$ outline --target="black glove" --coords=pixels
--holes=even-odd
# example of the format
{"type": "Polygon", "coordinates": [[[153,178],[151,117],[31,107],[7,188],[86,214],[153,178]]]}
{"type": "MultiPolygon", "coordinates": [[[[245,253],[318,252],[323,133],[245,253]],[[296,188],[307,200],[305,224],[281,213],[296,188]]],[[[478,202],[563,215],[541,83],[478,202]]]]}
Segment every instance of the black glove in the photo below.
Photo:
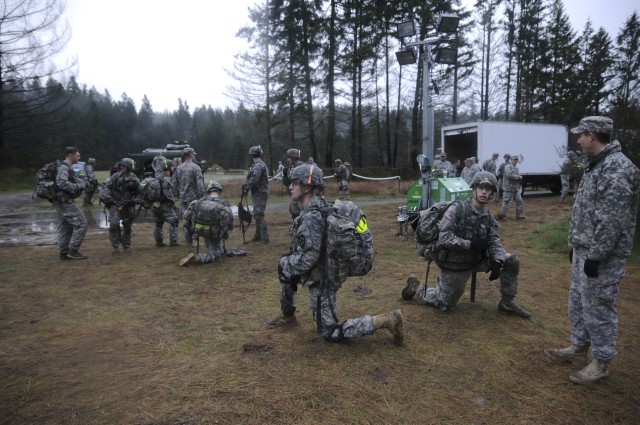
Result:
{"type": "Polygon", "coordinates": [[[599,276],[598,270],[600,263],[600,261],[590,260],[591,259],[586,259],[584,265],[584,271],[587,276],[590,277],[594,278],[599,276]]]}
{"type": "Polygon", "coordinates": [[[569,258],[571,265],[573,262],[573,248],[570,248],[569,254],[569,258]]]}
{"type": "Polygon", "coordinates": [[[291,283],[290,279],[285,276],[283,272],[283,268],[279,263],[278,268],[278,276],[280,283],[285,284],[289,284],[291,283]]]}
{"type": "Polygon", "coordinates": [[[470,249],[473,250],[486,250],[488,249],[490,245],[488,240],[481,238],[475,238],[470,241],[471,242],[470,249]]]}
{"type": "Polygon", "coordinates": [[[486,271],[486,274],[490,272],[489,279],[491,281],[498,279],[501,273],[502,265],[502,263],[498,261],[491,261],[489,266],[489,270],[486,271]]]}

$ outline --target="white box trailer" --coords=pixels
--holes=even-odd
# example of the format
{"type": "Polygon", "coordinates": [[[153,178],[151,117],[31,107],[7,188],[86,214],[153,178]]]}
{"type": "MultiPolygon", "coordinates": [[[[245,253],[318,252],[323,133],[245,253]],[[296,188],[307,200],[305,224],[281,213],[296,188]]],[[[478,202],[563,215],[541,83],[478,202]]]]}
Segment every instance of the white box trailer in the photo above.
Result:
{"type": "Polygon", "coordinates": [[[497,165],[504,162],[503,155],[507,153],[521,157],[518,167],[523,179],[523,188],[530,187],[535,190],[546,188],[556,193],[560,193],[561,187],[559,173],[567,151],[568,143],[568,127],[560,124],[548,124],[480,121],[464,124],[451,125],[442,127],[442,149],[447,155],[448,160],[458,158],[464,166],[464,160],[469,157],[477,157],[481,166],[485,160],[490,158],[494,152],[499,154],[497,165]]]}

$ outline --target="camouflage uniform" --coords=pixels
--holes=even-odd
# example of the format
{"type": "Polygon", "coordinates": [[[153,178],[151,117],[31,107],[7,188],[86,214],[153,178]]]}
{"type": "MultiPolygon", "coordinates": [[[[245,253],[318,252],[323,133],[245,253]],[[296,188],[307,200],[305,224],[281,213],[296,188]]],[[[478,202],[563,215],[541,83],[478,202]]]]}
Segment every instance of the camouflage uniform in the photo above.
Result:
{"type": "Polygon", "coordinates": [[[619,142],[613,141],[601,151],[592,157],[578,188],[569,230],[569,244],[573,247],[572,280],[569,296],[568,310],[572,326],[571,343],[579,347],[591,346],[593,358],[607,364],[616,356],[617,328],[618,321],[616,306],[626,261],[632,250],[640,192],[640,171],[622,152],[619,142]],[[588,277],[583,269],[586,259],[599,262],[598,277],[588,277]]]}
{"type": "MultiPolygon", "coordinates": [[[[321,212],[321,200],[314,197],[295,220],[289,232],[291,237],[291,253],[282,257],[279,262],[284,275],[289,278],[298,279],[303,287],[309,288],[310,294],[310,299],[309,303],[312,313],[313,320],[318,323],[317,318],[320,313],[320,332],[325,340],[334,342],[349,338],[354,338],[375,333],[375,329],[373,316],[369,315],[347,320],[341,324],[338,322],[337,291],[326,288],[322,289],[320,284],[323,279],[322,259],[321,250],[326,227],[325,220],[321,212]],[[318,299],[320,299],[320,311],[318,311],[318,299]]],[[[294,314],[296,310],[296,304],[294,296],[296,289],[296,284],[288,284],[280,283],[280,301],[282,313],[289,316],[294,314]]]]}
{"type": "Polygon", "coordinates": [[[162,153],[159,153],[153,158],[152,163],[152,167],[154,171],[155,175],[155,177],[162,177],[164,174],[164,166],[166,159],[162,153]]]}
{"type": "MultiPolygon", "coordinates": [[[[175,169],[172,179],[172,188],[174,197],[180,197],[180,211],[182,217],[186,209],[191,202],[204,197],[204,178],[200,167],[191,160],[186,160],[175,169]]],[[[185,231],[185,239],[188,238],[185,231]]]]}
{"type": "Polygon", "coordinates": [[[268,228],[264,216],[269,193],[268,190],[268,170],[266,165],[262,159],[257,159],[251,166],[246,181],[243,186],[244,193],[247,193],[250,189],[252,196],[253,213],[256,224],[256,231],[252,241],[258,241],[269,242],[268,228]]]}
{"type": "Polygon", "coordinates": [[[334,169],[334,174],[338,181],[339,196],[341,197],[345,194],[348,198],[350,194],[349,192],[349,188],[350,172],[344,164],[341,164],[334,169]]]}
{"type": "Polygon", "coordinates": [[[122,171],[118,171],[105,182],[105,205],[109,211],[109,239],[113,248],[117,249],[120,243],[125,250],[131,247],[131,235],[132,225],[135,218],[135,202],[140,190],[140,181],[132,172],[127,176],[122,171]],[[120,221],[122,221],[122,233],[120,226],[120,221]]]}
{"type": "Polygon", "coordinates": [[[560,176],[562,186],[561,195],[561,200],[564,200],[568,194],[570,187],[570,183],[571,171],[573,163],[573,159],[571,157],[567,157],[563,163],[561,167],[560,176]]]}
{"type": "Polygon", "coordinates": [[[498,218],[505,218],[511,203],[515,200],[516,208],[516,218],[522,218],[524,209],[523,204],[521,190],[522,192],[522,178],[516,165],[510,164],[506,164],[504,169],[503,180],[503,196],[504,198],[498,218]]]}
{"type": "Polygon", "coordinates": [[[92,200],[97,190],[99,184],[95,175],[93,164],[89,163],[85,163],[85,171],[87,175],[87,179],[89,184],[87,188],[85,189],[84,194],[84,205],[93,205],[92,200]]]}
{"type": "Polygon", "coordinates": [[[435,160],[432,169],[436,170],[436,172],[439,172],[443,177],[444,175],[445,170],[447,174],[447,177],[455,177],[456,173],[456,171],[451,162],[445,159],[444,160],[440,159],[442,160],[435,160]]]}
{"type": "Polygon", "coordinates": [[[161,194],[161,200],[158,209],[153,211],[155,219],[154,239],[158,245],[162,244],[164,239],[163,226],[165,222],[169,224],[169,236],[170,244],[176,245],[178,240],[178,225],[179,221],[174,209],[175,200],[174,199],[171,176],[165,175],[163,172],[160,183],[162,185],[161,194]]]}
{"type": "Polygon", "coordinates": [[[494,195],[494,199],[497,203],[502,196],[503,192],[503,184],[504,170],[507,164],[509,163],[510,157],[507,153],[504,157],[506,161],[502,163],[498,166],[496,174],[497,182],[497,190],[494,195]]]}
{"type": "Polygon", "coordinates": [[[58,246],[61,258],[66,257],[69,250],[78,250],[84,239],[87,229],[87,221],[81,209],[75,204],[74,199],[80,196],[87,183],[85,181],[75,178],[71,167],[68,163],[63,161],[57,169],[56,179],[55,183],[56,187],[53,204],[57,211],[60,222],[58,229],[58,246]]]}
{"type": "Polygon", "coordinates": [[[471,199],[455,204],[447,210],[440,224],[438,242],[439,250],[436,262],[440,269],[437,286],[428,288],[424,283],[418,286],[415,295],[419,301],[444,311],[453,310],[464,292],[466,283],[473,272],[485,272],[489,270],[490,261],[502,263],[503,267],[500,276],[500,291],[502,295],[512,299],[517,295],[518,287],[518,271],[519,261],[516,255],[506,253],[501,245],[498,226],[489,209],[485,207],[477,211],[471,204],[471,199]],[[471,240],[477,238],[489,240],[489,247],[487,251],[471,250],[471,240]]]}
{"type": "Polygon", "coordinates": [[[484,162],[482,167],[484,171],[486,171],[496,175],[496,163],[493,157],[488,159],[484,162]]]}
{"type": "MultiPolygon", "coordinates": [[[[195,206],[200,202],[215,202],[222,203],[228,211],[230,216],[233,217],[230,204],[225,200],[218,197],[213,197],[207,196],[201,201],[192,201],[186,210],[184,216],[185,224],[184,222],[185,235],[189,235],[186,240],[188,246],[192,246],[194,231],[194,223],[192,222],[195,206]]],[[[207,251],[206,253],[197,253],[193,260],[196,263],[211,263],[224,256],[224,243],[223,239],[216,239],[205,237],[203,237],[207,251]]],[[[233,222],[230,225],[229,231],[233,230],[233,222]]]]}
{"type": "MultiPolygon", "coordinates": [[[[290,178],[292,170],[303,163],[298,160],[295,160],[285,168],[283,174],[283,178],[282,180],[283,184],[286,188],[288,194],[291,195],[291,191],[290,191],[289,187],[291,183],[290,178]]],[[[289,211],[293,219],[300,215],[301,207],[295,199],[291,199],[289,207],[289,211]]]]}
{"type": "Polygon", "coordinates": [[[474,175],[478,172],[477,171],[473,165],[470,167],[465,166],[462,170],[460,174],[460,177],[464,179],[469,185],[473,179],[474,175]]]}

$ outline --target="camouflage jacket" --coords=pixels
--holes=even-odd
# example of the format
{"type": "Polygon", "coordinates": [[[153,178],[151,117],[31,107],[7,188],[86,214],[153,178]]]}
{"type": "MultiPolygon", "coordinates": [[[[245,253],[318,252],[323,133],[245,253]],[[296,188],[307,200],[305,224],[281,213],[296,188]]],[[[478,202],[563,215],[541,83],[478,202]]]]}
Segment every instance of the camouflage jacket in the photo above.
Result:
{"type": "Polygon", "coordinates": [[[94,182],[97,183],[97,178],[96,178],[94,170],[93,165],[89,164],[85,164],[85,169],[87,176],[87,180],[91,183],[93,184],[94,182]]]}
{"type": "Polygon", "coordinates": [[[326,229],[326,223],[321,210],[321,202],[318,198],[314,197],[302,211],[300,215],[295,219],[292,226],[289,231],[291,237],[290,246],[290,254],[282,257],[279,264],[283,267],[283,273],[288,277],[300,277],[304,286],[309,286],[321,282],[323,274],[321,262],[321,252],[323,245],[323,241],[326,229]]]}
{"type": "Polygon", "coordinates": [[[84,185],[78,182],[70,165],[63,160],[58,167],[56,176],[55,187],[56,188],[53,202],[64,203],[77,198],[82,192],[84,185]]]}
{"type": "Polygon", "coordinates": [[[488,253],[490,258],[497,261],[504,261],[506,255],[500,241],[498,224],[487,207],[483,207],[478,210],[472,206],[470,198],[447,209],[439,225],[438,247],[439,251],[437,261],[438,265],[448,270],[462,270],[471,268],[478,264],[486,256],[486,252],[471,249],[471,240],[475,238],[484,239],[489,241],[488,253]]]}
{"type": "Polygon", "coordinates": [[[567,175],[567,176],[571,174],[571,169],[573,165],[573,161],[571,159],[567,158],[568,159],[565,159],[561,167],[561,169],[560,174],[563,175],[567,175]]]}
{"type": "Polygon", "coordinates": [[[346,166],[342,165],[340,165],[334,169],[334,175],[337,179],[338,181],[345,180],[349,180],[350,175],[349,171],[346,166]]]}
{"type": "Polygon", "coordinates": [[[496,163],[494,159],[492,158],[485,160],[482,167],[484,171],[486,171],[496,175],[496,163]]]}
{"type": "Polygon", "coordinates": [[[268,170],[266,164],[260,159],[252,164],[249,171],[244,187],[245,190],[251,190],[251,193],[254,194],[259,193],[268,194],[268,177],[269,179],[268,170]]]}
{"type": "Polygon", "coordinates": [[[625,258],[630,255],[633,243],[640,192],[640,171],[621,151],[621,147],[618,141],[613,141],[600,152],[591,157],[577,191],[569,232],[569,246],[587,248],[589,260],[601,261],[612,255],[625,258]]]}
{"type": "Polygon", "coordinates": [[[502,178],[504,174],[504,170],[507,164],[505,161],[504,163],[502,163],[498,166],[496,176],[498,178],[502,178]]]}
{"type": "Polygon", "coordinates": [[[162,176],[161,179],[161,186],[162,198],[161,203],[167,203],[173,205],[175,200],[173,192],[173,188],[172,179],[170,176],[162,176]]]}
{"type": "Polygon", "coordinates": [[[105,190],[104,197],[106,201],[105,204],[112,203],[118,206],[125,206],[134,204],[141,188],[139,179],[134,173],[130,173],[128,176],[121,172],[115,172],[105,183],[105,190]]]}
{"type": "Polygon", "coordinates": [[[477,171],[474,167],[467,167],[465,166],[462,170],[460,174],[460,177],[464,179],[469,185],[473,179],[474,175],[478,172],[477,171]]]}
{"type": "Polygon", "coordinates": [[[179,197],[182,203],[189,203],[194,200],[201,199],[204,195],[204,178],[200,167],[191,161],[190,160],[184,162],[176,168],[172,178],[172,188],[174,197],[179,197]]]}
{"type": "Polygon", "coordinates": [[[503,190],[506,192],[515,192],[521,190],[521,184],[522,178],[517,167],[511,164],[507,164],[504,169],[503,180],[503,190]]]}

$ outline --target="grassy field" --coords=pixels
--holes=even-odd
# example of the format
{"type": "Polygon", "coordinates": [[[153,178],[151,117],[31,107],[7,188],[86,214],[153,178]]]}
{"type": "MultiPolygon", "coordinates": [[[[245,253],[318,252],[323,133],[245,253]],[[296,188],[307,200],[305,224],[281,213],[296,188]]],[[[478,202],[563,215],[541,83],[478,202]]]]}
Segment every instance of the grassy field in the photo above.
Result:
{"type": "MultiPolygon", "coordinates": [[[[155,248],[151,223],[135,223],[132,253],[113,257],[105,230],[91,230],[81,250],[90,256],[87,261],[60,262],[54,246],[0,247],[3,282],[0,286],[0,424],[336,424],[635,424],[640,416],[640,371],[635,360],[640,347],[640,292],[633,289],[640,278],[639,262],[627,266],[618,307],[620,317],[619,356],[611,366],[611,379],[592,386],[577,386],[567,380],[573,367],[551,364],[542,353],[543,348],[566,346],[569,329],[566,307],[570,276],[566,244],[566,224],[571,207],[558,204],[558,197],[525,198],[527,220],[501,222],[504,247],[522,257],[519,303],[534,314],[530,320],[498,315],[499,285],[480,274],[475,304],[465,293],[456,312],[447,313],[400,299],[401,290],[409,274],[424,276],[426,263],[416,257],[413,241],[401,241],[396,234],[396,203],[364,206],[378,249],[373,270],[364,278],[350,278],[338,294],[341,320],[401,308],[405,318],[406,339],[404,347],[395,347],[387,330],[348,343],[330,344],[317,335],[310,315],[307,289],[297,291],[299,326],[269,330],[263,323],[279,314],[277,264],[280,254],[287,251],[290,217],[286,212],[267,214],[272,244],[265,246],[243,245],[239,229],[233,232],[226,248],[245,248],[251,255],[184,269],[177,266],[185,248],[155,248]]],[[[367,189],[363,183],[358,190],[372,196],[397,195],[397,187],[380,185],[367,189]]],[[[227,194],[236,194],[240,183],[229,183],[227,194]]],[[[432,270],[429,281],[433,283],[437,274],[432,270]]],[[[333,196],[333,184],[326,193],[333,196]]]]}

